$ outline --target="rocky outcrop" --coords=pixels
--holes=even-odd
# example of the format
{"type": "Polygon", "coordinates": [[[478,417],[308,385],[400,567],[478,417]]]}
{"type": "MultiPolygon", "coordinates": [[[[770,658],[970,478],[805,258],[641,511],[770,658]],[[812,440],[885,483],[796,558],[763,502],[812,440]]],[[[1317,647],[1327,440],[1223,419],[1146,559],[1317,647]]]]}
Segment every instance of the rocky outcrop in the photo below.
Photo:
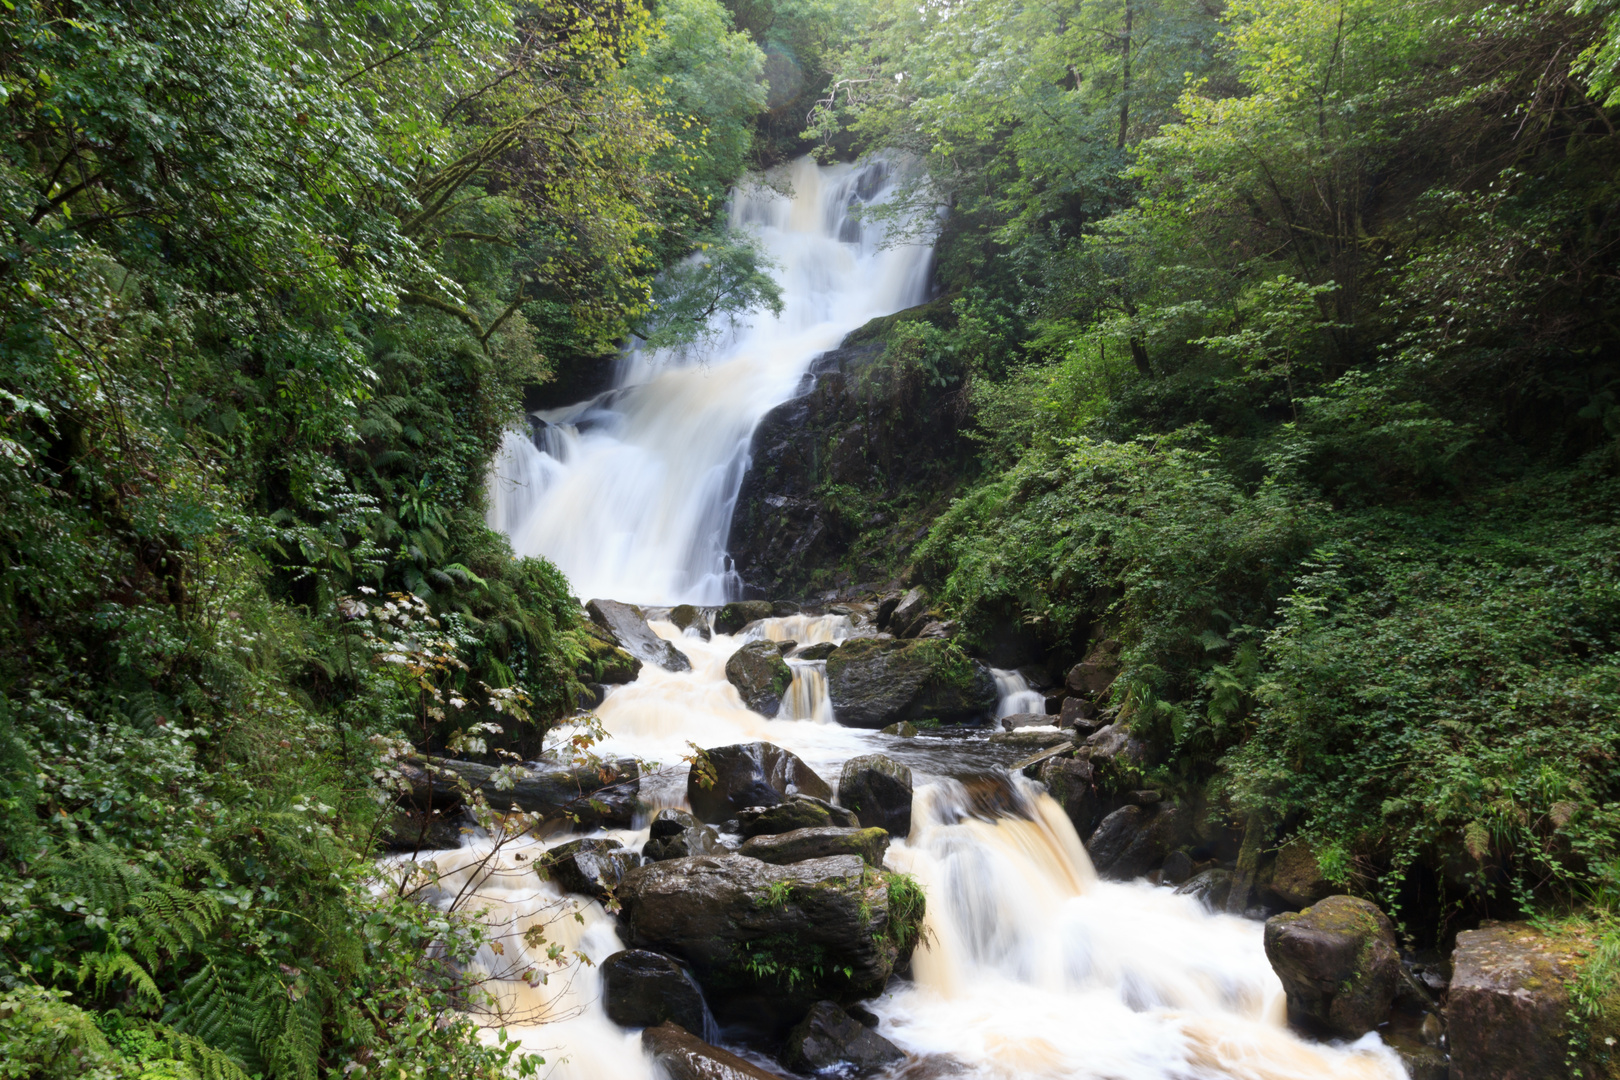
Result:
{"type": "Polygon", "coordinates": [[[702,855],[721,854],[725,850],[715,829],[698,821],[693,815],[679,809],[667,808],[659,811],[650,824],[648,840],[642,850],[643,857],[651,861],[702,855]]]}
{"type": "MultiPolygon", "coordinates": [[[[1524,923],[1487,923],[1479,929],[1458,933],[1452,959],[1453,971],[1445,1012],[1450,1051],[1452,1080],[1553,1080],[1575,1075],[1564,1062],[1570,1047],[1570,982],[1580,970],[1575,957],[1548,936],[1524,923]]],[[[1602,1076],[1606,1073],[1594,1070],[1580,1075],[1602,1076]]]]}
{"type": "Polygon", "coordinates": [[[713,625],[715,632],[730,635],[736,634],[749,624],[755,621],[773,617],[773,605],[768,601],[750,600],[730,603],[721,608],[714,616],[713,625]]]}
{"type": "Polygon", "coordinates": [[[816,660],[824,660],[831,656],[838,648],[838,642],[820,642],[801,647],[793,655],[794,659],[811,661],[816,660]]]}
{"type": "Polygon", "coordinates": [[[628,873],[619,889],[621,938],[631,947],[665,952],[688,963],[719,1018],[751,1021],[779,1031],[796,1021],[815,1000],[850,1001],[879,993],[902,955],[898,942],[911,940],[922,914],[908,915],[909,926],[891,924],[886,875],[870,870],[859,856],[834,856],[780,866],[739,855],[671,860],[649,864],[628,873]]]}
{"type": "Polygon", "coordinates": [[[504,812],[511,807],[547,820],[574,814],[581,826],[629,827],[633,819],[639,798],[639,769],[633,758],[604,763],[600,768],[591,765],[567,766],[536,762],[516,770],[500,770],[480,763],[440,758],[418,758],[402,769],[410,786],[409,801],[418,808],[450,811],[460,806],[465,796],[474,791],[481,793],[491,808],[504,812]]]}
{"type": "Polygon", "coordinates": [[[535,863],[537,872],[567,892],[580,894],[604,901],[609,899],[627,871],[641,864],[640,857],[616,840],[601,838],[588,838],[570,842],[548,850],[535,863]]]}
{"type": "Polygon", "coordinates": [[[1127,880],[1139,877],[1161,864],[1168,854],[1183,842],[1187,823],[1186,816],[1178,807],[1153,805],[1124,805],[1105,816],[1086,841],[1087,850],[1099,875],[1107,879],[1127,880]]]}
{"type": "Polygon", "coordinates": [[[669,956],[645,950],[625,950],[609,956],[601,965],[605,1011],[611,1020],[625,1027],[650,1027],[671,1021],[688,1031],[705,1032],[709,1026],[706,1006],[700,988],[684,969],[669,956]]]}
{"type": "Polygon", "coordinates": [[[1092,782],[1092,766],[1089,760],[1058,756],[1041,763],[1037,777],[1046,787],[1049,795],[1061,806],[1080,837],[1089,837],[1102,817],[1102,805],[1092,782]]]}
{"type": "Polygon", "coordinates": [[[670,621],[684,633],[693,629],[702,640],[710,640],[711,634],[710,628],[701,611],[692,604],[674,606],[670,613],[670,621]]]}
{"type": "Polygon", "coordinates": [[[696,818],[706,823],[724,822],[745,808],[774,806],[799,792],[829,801],[833,794],[831,788],[795,754],[769,743],[757,742],[708,749],[691,767],[687,787],[688,802],[696,818]]]}
{"type": "Polygon", "coordinates": [[[642,661],[619,646],[616,639],[609,631],[593,622],[584,622],[583,627],[585,632],[582,638],[586,652],[586,660],[579,673],[583,682],[601,685],[618,685],[635,681],[642,667],[642,661]]]}
{"type": "Polygon", "coordinates": [[[793,678],[792,670],[784,660],[775,642],[755,641],[744,645],[729,657],[725,666],[726,678],[737,690],[748,708],[767,717],[775,717],[793,678]]]}
{"type": "Polygon", "coordinates": [[[831,827],[858,827],[858,822],[852,813],[825,800],[802,794],[794,794],[774,806],[745,808],[737,812],[738,832],[745,837],[772,835],[803,829],[831,827]]]}
{"type": "Polygon", "coordinates": [[[1068,673],[1065,682],[1071,695],[1095,702],[1110,689],[1120,670],[1121,644],[1117,641],[1110,639],[1093,644],[1081,661],[1073,666],[1068,673]]]}
{"type": "Polygon", "coordinates": [[[834,1071],[841,1076],[866,1076],[905,1058],[904,1053],[873,1030],[851,1016],[834,1002],[822,1001],[813,1005],[803,1020],[789,1032],[781,1062],[795,1071],[814,1074],[834,1071]]]}
{"type": "Polygon", "coordinates": [[[1333,885],[1324,878],[1317,859],[1309,845],[1302,840],[1294,839],[1283,845],[1277,853],[1269,886],[1272,892],[1289,904],[1296,907],[1309,906],[1333,893],[1333,885]]]}
{"type": "Polygon", "coordinates": [[[910,835],[913,794],[913,778],[909,767],[882,754],[870,754],[852,758],[845,762],[839,779],[838,800],[843,807],[855,813],[863,826],[885,829],[891,836],[904,838],[910,835]]]}
{"type": "Polygon", "coordinates": [[[1266,954],[1286,989],[1289,1019],[1306,1030],[1353,1040],[1386,1021],[1401,977],[1401,965],[1392,925],[1380,909],[1366,900],[1341,895],[1329,897],[1302,912],[1277,915],[1266,921],[1264,940],[1266,954]]]}
{"type": "Polygon", "coordinates": [[[648,625],[643,613],[639,608],[612,600],[594,599],[587,603],[586,610],[595,624],[611,633],[620,647],[642,661],[653,664],[673,672],[689,671],[691,667],[689,659],[671,643],[657,636],[648,625]]]}
{"type": "Polygon", "coordinates": [[[743,843],[738,853],[765,862],[782,865],[839,855],[855,855],[874,868],[881,869],[890,840],[889,834],[880,828],[820,826],[779,833],[754,836],[743,843]]]}
{"type": "Polygon", "coordinates": [[[887,640],[870,638],[847,641],[826,661],[829,692],[836,719],[846,726],[877,729],[899,721],[933,719],[949,723],[987,719],[993,712],[996,699],[995,682],[987,666],[966,656],[955,644],[944,640],[887,640]]]}
{"type": "Polygon", "coordinates": [[[1213,911],[1224,911],[1231,888],[1234,874],[1230,870],[1212,866],[1199,872],[1175,889],[1176,894],[1192,896],[1213,911]]]}
{"type": "Polygon", "coordinates": [[[666,1022],[657,1026],[647,1028],[642,1035],[642,1050],[657,1063],[666,1080],[781,1080],[757,1066],[729,1052],[705,1042],[677,1024],[666,1022]]]}
{"type": "Polygon", "coordinates": [[[913,630],[920,627],[928,612],[928,596],[921,587],[913,587],[897,603],[884,621],[882,628],[898,638],[916,636],[913,630]]]}

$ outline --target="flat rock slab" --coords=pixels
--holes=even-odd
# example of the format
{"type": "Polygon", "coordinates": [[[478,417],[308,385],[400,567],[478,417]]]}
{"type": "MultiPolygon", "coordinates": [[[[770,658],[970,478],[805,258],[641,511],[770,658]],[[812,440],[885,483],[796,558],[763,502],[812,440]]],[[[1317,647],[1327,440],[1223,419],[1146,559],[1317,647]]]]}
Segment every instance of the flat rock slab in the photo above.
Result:
{"type": "Polygon", "coordinates": [[[889,834],[881,828],[864,829],[847,827],[827,826],[800,829],[777,834],[756,836],[744,842],[738,854],[781,866],[811,859],[842,855],[856,855],[873,868],[881,868],[890,840],[889,834]]]}
{"type": "Polygon", "coordinates": [[[1058,746],[1074,744],[1072,732],[1062,730],[1026,727],[1019,730],[1001,731],[990,734],[989,740],[992,744],[1034,751],[1058,746]]]}
{"type": "Polygon", "coordinates": [[[1569,1048],[1570,981],[1578,972],[1577,963],[1544,934],[1523,923],[1498,923],[1458,934],[1452,960],[1454,970],[1445,1011],[1450,1048],[1452,1080],[1534,1080],[1571,1075],[1563,1060],[1569,1048]]]}
{"type": "Polygon", "coordinates": [[[662,1069],[668,1080],[780,1080],[780,1078],[729,1052],[701,1040],[679,1025],[667,1022],[647,1029],[642,1034],[642,1048],[662,1069]]]}
{"type": "Polygon", "coordinates": [[[644,662],[654,664],[671,672],[683,672],[692,669],[689,659],[671,643],[659,637],[652,631],[640,608],[606,599],[593,599],[587,603],[586,609],[593,622],[611,633],[623,649],[644,662]]]}

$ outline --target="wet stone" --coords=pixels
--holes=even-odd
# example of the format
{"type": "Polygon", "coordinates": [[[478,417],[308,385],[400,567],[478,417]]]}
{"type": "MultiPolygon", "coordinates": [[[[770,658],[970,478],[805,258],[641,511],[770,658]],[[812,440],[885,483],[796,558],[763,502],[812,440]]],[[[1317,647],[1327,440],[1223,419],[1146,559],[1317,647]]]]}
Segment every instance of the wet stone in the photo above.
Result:
{"type": "Polygon", "coordinates": [[[885,755],[873,754],[855,757],[846,762],[840,774],[838,797],[841,806],[856,814],[862,826],[881,828],[893,836],[903,838],[909,836],[911,828],[913,789],[912,773],[909,767],[885,755]]]}
{"type": "Polygon", "coordinates": [[[780,1080],[771,1074],[732,1053],[706,1043],[680,1025],[668,1022],[646,1029],[642,1035],[642,1049],[656,1062],[668,1080],[780,1080]]]}
{"type": "Polygon", "coordinates": [[[604,900],[609,899],[626,872],[641,864],[641,858],[616,840],[601,838],[587,838],[570,842],[548,850],[535,864],[538,873],[552,881],[565,891],[604,900]]]}
{"type": "Polygon", "coordinates": [[[754,836],[743,843],[738,853],[745,856],[780,865],[836,855],[857,855],[870,866],[881,869],[890,840],[889,834],[881,828],[865,828],[825,826],[799,829],[781,833],[754,836]]]}
{"type": "Polygon", "coordinates": [[[867,1076],[903,1059],[905,1054],[871,1028],[852,1017],[834,1002],[824,1001],[815,1004],[803,1020],[789,1032],[782,1062],[797,1071],[815,1073],[837,1070],[843,1075],[867,1076]]]}
{"type": "Polygon", "coordinates": [[[858,825],[854,815],[843,808],[834,806],[822,800],[804,796],[795,796],[775,806],[746,808],[738,812],[738,833],[745,837],[779,834],[797,830],[833,826],[846,827],[858,825]]]}
{"type": "Polygon", "coordinates": [[[646,950],[625,950],[608,957],[601,965],[604,1003],[607,1014],[615,1023],[628,1027],[649,1027],[670,1021],[690,1031],[705,1031],[710,1024],[701,990],[680,965],[669,956],[646,950]]]}

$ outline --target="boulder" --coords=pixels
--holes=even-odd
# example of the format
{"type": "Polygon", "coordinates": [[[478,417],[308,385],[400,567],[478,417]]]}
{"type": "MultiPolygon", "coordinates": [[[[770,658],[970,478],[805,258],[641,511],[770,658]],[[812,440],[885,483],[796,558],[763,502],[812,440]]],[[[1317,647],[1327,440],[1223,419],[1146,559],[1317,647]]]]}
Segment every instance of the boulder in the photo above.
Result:
{"type": "Polygon", "coordinates": [[[794,659],[810,661],[828,659],[840,646],[835,642],[821,642],[804,646],[794,655],[794,659]]]}
{"type": "Polygon", "coordinates": [[[593,622],[585,622],[583,640],[586,652],[586,661],[579,672],[583,681],[604,685],[620,685],[635,681],[642,667],[642,661],[618,645],[617,641],[609,631],[593,622]]]}
{"type": "Polygon", "coordinates": [[[777,714],[783,698],[792,682],[793,674],[776,643],[767,641],[754,641],[744,645],[728,658],[725,667],[726,678],[738,691],[748,708],[767,717],[773,717],[777,714]]]}
{"type": "Polygon", "coordinates": [[[803,1073],[837,1072],[840,1076],[865,1076],[903,1059],[904,1053],[870,1028],[851,1016],[834,1002],[822,1001],[813,1005],[803,1020],[789,1032],[781,1062],[790,1068],[803,1073]]]}
{"type": "Polygon", "coordinates": [[[1086,848],[1099,875],[1107,879],[1126,880],[1140,877],[1161,864],[1168,854],[1181,843],[1185,816],[1176,806],[1144,806],[1132,804],[1121,807],[1103,818],[1086,842],[1086,848]]]}
{"type": "Polygon", "coordinates": [[[497,781],[495,766],[444,758],[417,758],[401,769],[411,786],[409,799],[417,808],[449,810],[460,805],[466,793],[480,791],[491,808],[503,812],[513,806],[547,820],[574,814],[581,826],[630,827],[637,808],[639,796],[639,769],[633,758],[606,762],[602,767],[544,762],[525,763],[510,786],[502,787],[510,773],[497,781]]]}
{"type": "Polygon", "coordinates": [[[1081,661],[1070,669],[1065,680],[1066,686],[1072,695],[1094,700],[1106,693],[1119,673],[1121,646],[1117,640],[1109,639],[1094,644],[1081,661]]]}
{"type": "Polygon", "coordinates": [[[1174,890],[1178,895],[1189,895],[1197,899],[1212,911],[1223,911],[1231,888],[1233,877],[1232,871],[1217,867],[1211,867],[1196,874],[1174,890]]]}
{"type": "Polygon", "coordinates": [[[737,831],[744,837],[773,835],[801,829],[828,827],[857,827],[859,823],[851,812],[819,798],[796,794],[774,806],[745,808],[737,812],[737,831]]]}
{"type": "Polygon", "coordinates": [[[1324,878],[1316,857],[1308,844],[1296,838],[1283,845],[1277,853],[1270,884],[1270,890],[1292,907],[1307,907],[1331,894],[1334,886],[1324,878]]]}
{"type": "Polygon", "coordinates": [[[1092,702],[1084,698],[1071,696],[1064,698],[1056,722],[1060,728],[1080,730],[1088,735],[1105,726],[1098,715],[1099,711],[1092,702]]]}
{"type": "Polygon", "coordinates": [[[934,718],[947,723],[982,719],[992,715],[996,699],[995,682],[988,668],[964,654],[954,643],[944,640],[887,640],[860,638],[845,642],[826,662],[829,692],[836,719],[846,726],[876,729],[898,721],[934,718]]]}
{"type": "Polygon", "coordinates": [[[771,609],[772,617],[779,618],[789,618],[800,614],[802,609],[798,603],[778,600],[771,603],[771,609]]]}
{"type": "Polygon", "coordinates": [[[695,817],[706,823],[723,822],[745,808],[773,806],[800,792],[825,800],[832,799],[832,789],[797,756],[770,743],[756,742],[708,749],[689,771],[687,798],[695,817]]]}
{"type": "Polygon", "coordinates": [[[773,617],[773,605],[765,601],[740,601],[725,605],[715,614],[712,625],[715,632],[732,636],[754,621],[773,617]]]}
{"type": "Polygon", "coordinates": [[[838,800],[843,807],[855,813],[863,826],[885,829],[891,836],[904,838],[910,835],[913,792],[912,774],[909,767],[882,754],[870,754],[856,757],[845,762],[839,779],[838,800]]]}
{"type": "Polygon", "coordinates": [[[642,850],[644,858],[653,861],[702,855],[720,854],[726,851],[715,829],[698,821],[692,814],[676,809],[668,808],[659,811],[650,824],[649,838],[642,850]]]}
{"type": "Polygon", "coordinates": [[[799,1019],[812,1002],[824,999],[848,1001],[878,994],[904,954],[900,943],[913,944],[922,917],[921,904],[908,904],[890,920],[889,875],[869,869],[859,856],[834,856],[779,866],[739,855],[668,860],[629,871],[618,891],[620,935],[629,947],[665,952],[687,962],[715,1012],[724,1021],[753,1022],[779,1032],[799,1019]]]}
{"type": "Polygon", "coordinates": [[[875,624],[880,629],[886,628],[903,597],[901,593],[891,592],[883,595],[880,599],[876,609],[875,624]]]}
{"type": "Polygon", "coordinates": [[[888,725],[880,729],[881,733],[906,738],[918,736],[919,728],[909,720],[888,725]]]}
{"type": "Polygon", "coordinates": [[[627,871],[639,865],[641,860],[637,854],[624,848],[620,841],[604,838],[588,838],[569,842],[548,850],[535,863],[537,873],[555,883],[565,891],[589,896],[604,901],[609,900],[627,871]]]}
{"type": "Polygon", "coordinates": [[[838,855],[857,855],[870,866],[881,869],[890,840],[890,834],[880,828],[820,826],[773,834],[756,835],[744,842],[737,853],[766,862],[781,865],[838,855]]]}
{"type": "Polygon", "coordinates": [[[931,616],[925,618],[915,633],[910,633],[906,636],[921,639],[932,639],[947,640],[955,638],[959,632],[959,624],[954,620],[935,620],[931,616]]]}
{"type": "Polygon", "coordinates": [[[909,590],[898,602],[890,614],[886,628],[901,637],[909,627],[928,612],[928,598],[926,593],[920,586],[909,590]]]}
{"type": "Polygon", "coordinates": [[[709,626],[699,609],[693,605],[686,604],[674,607],[670,613],[670,620],[676,627],[684,632],[694,630],[701,639],[706,641],[710,639],[711,633],[709,626]]]}
{"type": "MultiPolygon", "coordinates": [[[[1566,1066],[1565,1057],[1570,1048],[1570,983],[1579,971],[1579,963],[1555,941],[1526,923],[1485,923],[1480,929],[1458,933],[1452,959],[1453,972],[1445,1012],[1453,1080],[1539,1080],[1578,1075],[1566,1066]]],[[[1597,1069],[1579,1075],[1608,1075],[1597,1069]]]]}
{"type": "Polygon", "coordinates": [[[688,671],[692,667],[687,657],[671,643],[657,636],[651,629],[640,608],[610,600],[593,599],[585,606],[593,622],[611,633],[620,647],[641,660],[674,672],[688,671]]]}
{"type": "Polygon", "coordinates": [[[1061,806],[1080,837],[1090,836],[1102,816],[1102,804],[1092,783],[1092,766],[1089,760],[1060,756],[1048,759],[1039,766],[1038,779],[1046,786],[1048,794],[1061,806]]]}
{"type": "MultiPolygon", "coordinates": [[[[1266,921],[1264,939],[1266,954],[1285,988],[1290,1021],[1309,1031],[1354,1040],[1386,1021],[1401,977],[1400,959],[1392,925],[1378,906],[1356,897],[1330,896],[1301,912],[1276,915],[1266,921]]],[[[1491,1073],[1493,1080],[1502,1080],[1501,1074],[1491,1073]]]]}
{"type": "Polygon", "coordinates": [[[988,740],[991,744],[1029,751],[1041,750],[1061,745],[1072,745],[1072,732],[1053,729],[1027,728],[1022,730],[1001,731],[991,734],[988,740]]]}
{"type": "Polygon", "coordinates": [[[671,957],[645,950],[624,950],[610,956],[600,964],[605,1009],[609,1018],[619,1025],[629,1027],[650,1027],[669,1021],[691,1031],[706,1031],[710,1024],[701,990],[687,972],[671,957]]]}
{"type": "Polygon", "coordinates": [[[1011,731],[1023,728],[1041,726],[1054,726],[1054,718],[1044,713],[1016,713],[999,718],[998,723],[1005,730],[1011,731]]]}
{"type": "Polygon", "coordinates": [[[703,1041],[678,1024],[666,1022],[642,1031],[642,1050],[657,1063],[666,1080],[780,1080],[780,1078],[729,1052],[703,1041]]]}
{"type": "Polygon", "coordinates": [[[1162,866],[1159,880],[1161,884],[1175,886],[1183,885],[1193,876],[1194,864],[1190,855],[1184,851],[1175,851],[1166,857],[1162,866]]]}

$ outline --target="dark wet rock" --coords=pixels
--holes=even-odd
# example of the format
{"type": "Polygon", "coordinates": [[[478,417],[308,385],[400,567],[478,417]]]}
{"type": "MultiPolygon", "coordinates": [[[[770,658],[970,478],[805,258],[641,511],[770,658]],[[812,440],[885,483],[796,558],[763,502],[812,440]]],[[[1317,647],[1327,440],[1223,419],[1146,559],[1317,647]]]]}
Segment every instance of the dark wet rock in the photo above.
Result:
{"type": "Polygon", "coordinates": [[[895,837],[904,838],[910,835],[913,792],[912,774],[909,767],[882,754],[870,754],[852,758],[845,762],[839,778],[838,800],[843,807],[855,813],[863,826],[882,828],[895,837]]]}
{"type": "Polygon", "coordinates": [[[1190,855],[1184,851],[1176,851],[1167,856],[1161,869],[1160,882],[1167,885],[1178,886],[1184,884],[1193,876],[1194,864],[1190,855]]]}
{"type": "Polygon", "coordinates": [[[1284,844],[1277,853],[1269,886],[1272,892],[1293,907],[1306,907],[1333,893],[1333,885],[1324,878],[1316,857],[1307,843],[1297,839],[1284,844]]]}
{"type": "Polygon", "coordinates": [[[622,685],[633,681],[638,677],[643,661],[621,647],[609,631],[593,622],[585,622],[583,639],[587,658],[579,673],[584,681],[606,685],[622,685]]]}
{"type": "Polygon", "coordinates": [[[888,725],[881,729],[881,733],[896,736],[908,738],[915,737],[919,732],[919,728],[909,720],[888,725]]]}
{"type": "Polygon", "coordinates": [[[673,959],[660,953],[644,950],[624,950],[609,956],[601,965],[605,1010],[612,1021],[625,1027],[650,1027],[669,1021],[691,1031],[705,1031],[708,1026],[707,1010],[700,988],[685,970],[673,959]]]}
{"type": "Polygon", "coordinates": [[[947,640],[955,638],[959,632],[959,624],[954,620],[937,620],[928,617],[915,632],[906,635],[920,640],[924,639],[947,640]]]}
{"type": "Polygon", "coordinates": [[[858,1003],[847,1005],[845,1010],[851,1017],[869,1028],[877,1028],[880,1023],[880,1018],[864,1006],[858,1003]]]}
{"type": "Polygon", "coordinates": [[[597,683],[584,683],[581,691],[576,695],[575,702],[577,708],[584,711],[593,711],[606,701],[607,684],[597,683]]]}
{"type": "Polygon", "coordinates": [[[1096,706],[1087,699],[1072,696],[1064,698],[1057,719],[1057,726],[1064,728],[1073,728],[1087,737],[1105,726],[1096,706]]]}
{"type": "Polygon", "coordinates": [[[856,1020],[834,1002],[824,1001],[814,1004],[803,1020],[789,1032],[781,1062],[796,1071],[811,1073],[837,1070],[840,1075],[866,1076],[904,1058],[904,1053],[869,1027],[856,1020]]]}
{"type": "Polygon", "coordinates": [[[734,635],[752,622],[773,617],[771,604],[765,601],[750,600],[735,602],[724,606],[713,617],[713,628],[715,632],[728,635],[734,635]]]}
{"type": "Polygon", "coordinates": [[[926,592],[920,586],[909,590],[898,603],[890,615],[887,628],[898,636],[903,636],[911,626],[926,615],[928,610],[928,598],[926,592]]]}
{"type": "Polygon", "coordinates": [[[648,840],[641,851],[645,858],[652,861],[722,853],[726,850],[723,846],[715,829],[698,821],[693,815],[678,809],[669,808],[659,811],[650,824],[648,840]]]}
{"type": "Polygon", "coordinates": [[[724,821],[746,808],[775,806],[792,794],[799,792],[829,801],[833,794],[831,788],[795,754],[769,743],[757,742],[708,749],[690,770],[687,788],[688,802],[697,818],[707,823],[724,821]]]}
{"type": "Polygon", "coordinates": [[[569,842],[547,851],[535,862],[537,873],[554,882],[565,891],[585,895],[602,900],[609,899],[627,871],[641,864],[640,856],[626,848],[617,840],[602,838],[588,838],[569,842]]]}
{"type": "Polygon", "coordinates": [[[1183,843],[1187,815],[1175,806],[1149,807],[1126,805],[1106,815],[1086,842],[1087,850],[1099,875],[1107,879],[1126,880],[1139,877],[1161,864],[1170,851],[1183,843]]]}
{"type": "Polygon", "coordinates": [[[902,594],[897,592],[890,592],[880,598],[876,611],[875,623],[879,629],[886,628],[902,598],[902,594]]]}
{"type": "Polygon", "coordinates": [[[1162,801],[1162,794],[1159,790],[1143,789],[1129,792],[1124,796],[1124,801],[1130,804],[1146,807],[1154,805],[1162,801]]]}
{"type": "Polygon", "coordinates": [[[410,800],[418,808],[448,810],[461,804],[464,793],[474,790],[481,792],[491,807],[502,812],[515,805],[519,810],[548,820],[574,813],[582,826],[628,827],[634,817],[639,796],[639,769],[633,758],[606,763],[607,780],[604,784],[601,770],[591,766],[563,766],[540,761],[518,768],[510,786],[501,787],[514,770],[505,770],[499,778],[495,767],[479,763],[439,758],[417,758],[402,769],[411,785],[410,800]]]}
{"type": "Polygon", "coordinates": [[[946,723],[983,719],[993,713],[996,697],[994,680],[987,666],[971,659],[952,642],[941,640],[887,641],[860,637],[844,643],[826,662],[829,692],[836,719],[846,726],[877,729],[898,721],[934,718],[946,723]]]}
{"type": "Polygon", "coordinates": [[[739,854],[775,864],[786,864],[838,855],[856,855],[873,868],[882,868],[883,860],[890,842],[890,834],[881,828],[819,826],[766,835],[756,835],[746,841],[739,850],[739,854]]]}
{"type": "Polygon", "coordinates": [[[1080,837],[1090,836],[1102,815],[1102,805],[1092,782],[1092,766],[1089,760],[1060,756],[1048,759],[1039,766],[1038,779],[1047,787],[1048,793],[1063,809],[1080,837]]]}
{"type": "Polygon", "coordinates": [[[604,599],[593,599],[587,603],[586,609],[594,623],[610,632],[620,647],[646,663],[651,663],[673,672],[688,671],[692,667],[687,657],[671,643],[657,636],[650,628],[641,610],[635,606],[604,599]]]}
{"type": "Polygon", "coordinates": [[[399,852],[428,851],[460,848],[464,828],[471,828],[472,822],[460,808],[447,812],[441,809],[424,810],[409,806],[398,806],[390,819],[384,840],[389,850],[399,852]]]}
{"type": "Polygon", "coordinates": [[[1119,673],[1121,646],[1118,641],[1110,639],[1093,645],[1082,660],[1071,668],[1066,677],[1066,685],[1072,695],[1095,700],[1107,692],[1119,673]]]}
{"type": "Polygon", "coordinates": [[[783,697],[792,681],[792,671],[782,656],[782,651],[775,642],[755,641],[744,645],[728,658],[725,667],[726,678],[738,691],[748,708],[767,717],[774,717],[778,711],[783,697]]]}
{"type": "Polygon", "coordinates": [[[704,618],[701,611],[693,605],[678,605],[670,611],[670,620],[676,627],[684,632],[690,629],[695,630],[700,638],[706,641],[710,639],[711,633],[708,623],[704,618]]]}
{"type": "Polygon", "coordinates": [[[1310,1031],[1354,1040],[1386,1021],[1402,970],[1392,924],[1377,906],[1362,899],[1341,895],[1331,896],[1301,912],[1276,915],[1266,921],[1264,941],[1266,954],[1286,989],[1290,1021],[1310,1031]]]}
{"type": "Polygon", "coordinates": [[[1193,896],[1210,909],[1216,911],[1223,911],[1232,885],[1233,875],[1230,870],[1217,867],[1211,867],[1197,873],[1185,883],[1174,889],[1177,894],[1193,896]]]}
{"type": "MultiPolygon", "coordinates": [[[[854,1000],[879,993],[902,956],[898,941],[908,941],[917,927],[891,925],[886,874],[870,870],[858,856],[834,856],[779,866],[737,854],[655,862],[629,872],[619,890],[621,938],[631,947],[665,952],[687,962],[718,1018],[752,1022],[779,1031],[796,1021],[815,1000],[854,1000]]],[[[914,924],[922,912],[907,916],[914,924]]]]}
{"type": "Polygon", "coordinates": [[[1040,726],[1055,726],[1053,717],[1043,713],[1018,713],[999,718],[998,723],[1005,730],[1017,730],[1021,728],[1040,726]]]}
{"type": "Polygon", "coordinates": [[[642,1050],[657,1063],[667,1080],[781,1080],[770,1073],[730,1052],[705,1042],[681,1026],[670,1022],[645,1029],[642,1035],[642,1050]]]}
{"type": "Polygon", "coordinates": [[[776,618],[786,618],[799,615],[802,609],[798,604],[791,601],[773,601],[771,605],[772,616],[776,618]]]}
{"type": "MultiPolygon", "coordinates": [[[[1453,1080],[1539,1080],[1578,1075],[1565,1064],[1570,1045],[1571,982],[1579,972],[1579,962],[1564,946],[1525,923],[1486,923],[1480,929],[1458,933],[1452,959],[1453,970],[1445,1012],[1453,1080]]],[[[1611,1074],[1594,1068],[1579,1075],[1603,1076],[1611,1074]]]]}
{"type": "Polygon", "coordinates": [[[989,743],[1034,751],[1062,745],[1072,745],[1072,733],[1054,729],[1027,728],[1020,730],[995,732],[989,736],[989,743]]]}
{"type": "Polygon", "coordinates": [[[751,837],[783,833],[801,829],[828,827],[855,827],[859,824],[852,812],[820,799],[796,793],[775,806],[744,808],[737,813],[737,833],[745,837],[751,837]]]}
{"type": "Polygon", "coordinates": [[[797,648],[798,642],[791,640],[770,642],[776,649],[779,655],[785,656],[797,648]]]}
{"type": "Polygon", "coordinates": [[[839,647],[837,642],[822,642],[803,646],[795,654],[794,659],[810,661],[828,659],[839,647]]]}

